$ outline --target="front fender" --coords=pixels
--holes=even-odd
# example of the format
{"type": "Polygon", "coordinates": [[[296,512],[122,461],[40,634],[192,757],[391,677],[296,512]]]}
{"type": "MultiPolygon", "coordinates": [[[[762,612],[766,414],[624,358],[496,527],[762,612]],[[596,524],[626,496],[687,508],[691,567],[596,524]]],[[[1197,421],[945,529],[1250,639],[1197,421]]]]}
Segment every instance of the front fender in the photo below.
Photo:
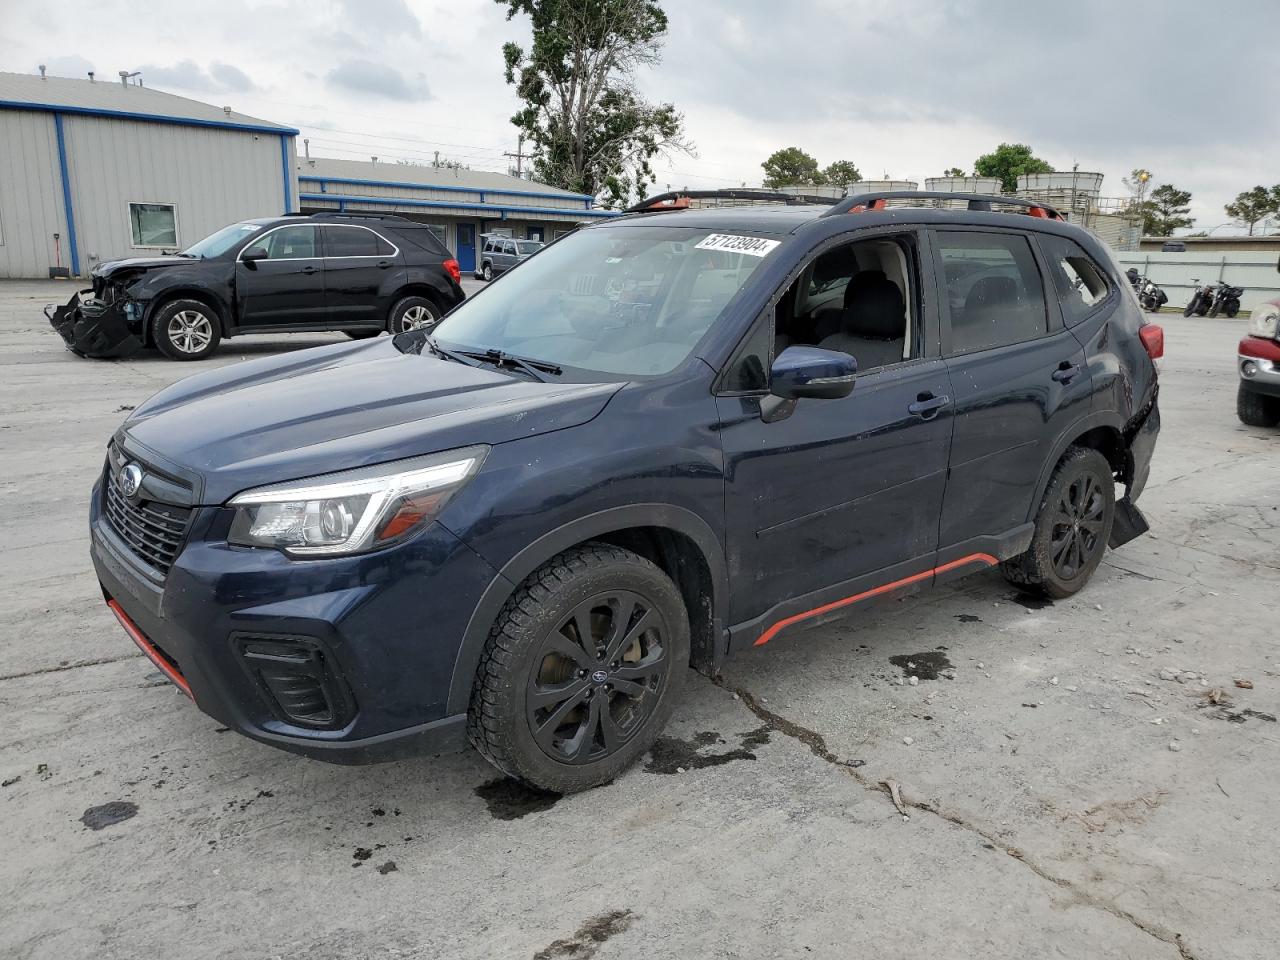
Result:
{"type": "MultiPolygon", "coordinates": [[[[520,583],[537,568],[561,552],[583,542],[633,527],[661,527],[685,535],[697,545],[707,563],[713,583],[713,631],[717,638],[723,633],[729,596],[727,570],[722,545],[709,524],[701,517],[687,509],[667,504],[630,504],[600,511],[574,520],[543,535],[525,547],[507,562],[485,590],[471,617],[455,662],[450,688],[447,714],[464,713],[468,707],[474,678],[491,628],[503,606],[520,583]]],[[[715,643],[716,666],[724,653],[721,644],[715,643]]]]}

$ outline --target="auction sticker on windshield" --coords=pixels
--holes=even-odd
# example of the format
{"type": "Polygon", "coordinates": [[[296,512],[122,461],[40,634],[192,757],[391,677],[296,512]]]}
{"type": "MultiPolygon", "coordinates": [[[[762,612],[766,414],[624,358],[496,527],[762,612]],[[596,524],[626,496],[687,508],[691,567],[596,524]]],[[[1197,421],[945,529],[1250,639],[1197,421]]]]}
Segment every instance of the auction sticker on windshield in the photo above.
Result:
{"type": "Polygon", "coordinates": [[[765,257],[774,249],[780,245],[780,241],[748,236],[711,234],[698,243],[695,248],[747,254],[758,257],[765,257]]]}

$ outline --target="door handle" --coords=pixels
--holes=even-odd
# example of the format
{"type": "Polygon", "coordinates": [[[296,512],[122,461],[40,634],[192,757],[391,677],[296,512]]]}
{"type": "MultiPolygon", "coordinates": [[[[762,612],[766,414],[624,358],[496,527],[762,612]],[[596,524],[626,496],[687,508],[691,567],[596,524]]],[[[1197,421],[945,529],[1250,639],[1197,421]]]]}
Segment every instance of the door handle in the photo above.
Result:
{"type": "Polygon", "coordinates": [[[391,261],[382,260],[377,263],[377,267],[384,270],[389,269],[392,265],[391,261]]]}
{"type": "Polygon", "coordinates": [[[317,268],[313,266],[309,265],[302,268],[302,273],[308,275],[313,274],[317,272],[317,268]]]}
{"type": "Polygon", "coordinates": [[[933,418],[941,408],[949,404],[951,399],[945,395],[936,397],[931,393],[925,392],[918,395],[916,400],[908,405],[908,413],[926,420],[933,418]]]}
{"type": "Polygon", "coordinates": [[[1051,376],[1053,380],[1063,384],[1067,384],[1079,374],[1081,369],[1079,365],[1068,361],[1063,361],[1051,376]]]}

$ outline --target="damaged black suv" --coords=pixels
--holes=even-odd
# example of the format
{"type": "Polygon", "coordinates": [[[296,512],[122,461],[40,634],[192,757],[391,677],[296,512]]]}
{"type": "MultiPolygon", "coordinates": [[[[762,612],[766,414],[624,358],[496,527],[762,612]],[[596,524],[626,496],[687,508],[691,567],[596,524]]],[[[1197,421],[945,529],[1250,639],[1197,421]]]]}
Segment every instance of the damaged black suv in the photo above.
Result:
{"type": "Polygon", "coordinates": [[[355,340],[432,325],[464,299],[458,262],[427,225],[397,216],[320,214],[247,220],[228,226],[175,255],[99,262],[92,272],[92,290],[78,292],[64,307],[47,306],[44,313],[72,351],[82,356],[101,358],[123,357],[152,346],[173,360],[201,360],[213,354],[222,338],[251,333],[342,331],[355,340]]]}

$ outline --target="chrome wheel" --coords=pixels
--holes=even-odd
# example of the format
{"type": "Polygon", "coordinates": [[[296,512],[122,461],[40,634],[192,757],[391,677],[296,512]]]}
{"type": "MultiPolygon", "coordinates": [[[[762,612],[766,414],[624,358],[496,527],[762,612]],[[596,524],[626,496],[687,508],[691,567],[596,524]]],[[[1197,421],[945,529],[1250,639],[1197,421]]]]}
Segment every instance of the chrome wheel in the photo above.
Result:
{"type": "Polygon", "coordinates": [[[196,354],[208,347],[214,336],[213,324],[209,317],[199,311],[187,309],[175,313],[170,319],[167,326],[167,334],[169,341],[175,349],[184,354],[196,354]]]}
{"type": "Polygon", "coordinates": [[[656,707],[672,666],[667,644],[668,626],[657,607],[638,593],[618,590],[598,595],[578,605],[543,640],[526,688],[526,716],[535,742],[545,754],[561,762],[573,764],[592,763],[616,752],[640,729],[656,707]]]}
{"type": "Polygon", "coordinates": [[[434,322],[435,318],[431,311],[425,306],[420,304],[416,304],[406,309],[401,318],[402,332],[429,326],[434,322]]]}

